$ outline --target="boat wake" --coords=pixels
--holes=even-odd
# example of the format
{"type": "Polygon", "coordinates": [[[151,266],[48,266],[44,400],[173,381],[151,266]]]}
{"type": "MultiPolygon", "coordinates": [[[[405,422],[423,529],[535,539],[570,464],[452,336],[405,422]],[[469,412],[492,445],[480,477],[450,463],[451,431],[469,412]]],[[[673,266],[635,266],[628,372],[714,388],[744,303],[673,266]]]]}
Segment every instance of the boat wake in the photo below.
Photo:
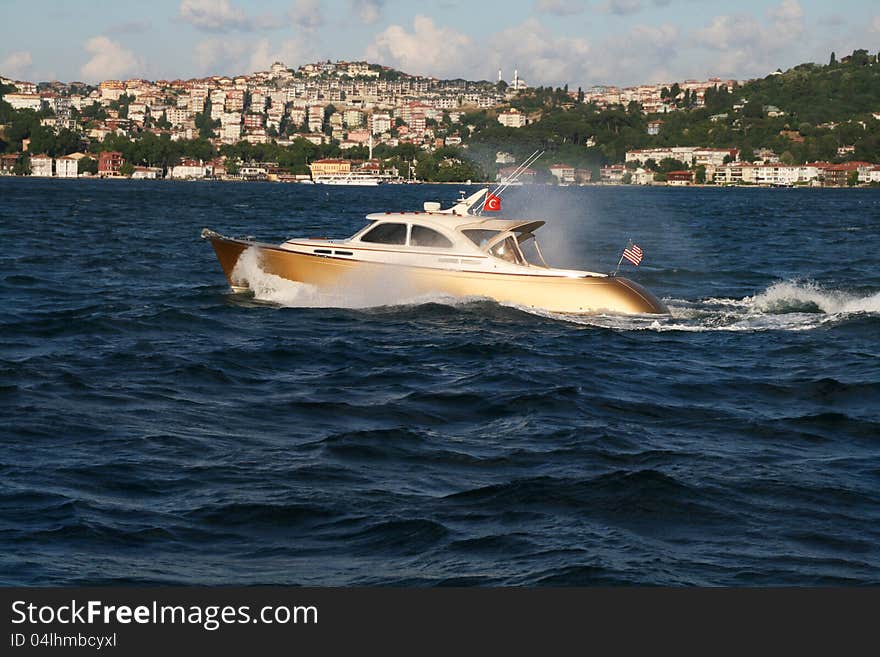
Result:
{"type": "MultiPolygon", "coordinates": [[[[757,295],[741,298],[708,298],[695,301],[680,299],[663,299],[670,310],[670,316],[597,314],[587,315],[558,313],[508,304],[501,304],[533,315],[582,325],[623,330],[680,331],[765,331],[780,330],[795,331],[808,330],[835,323],[859,314],[880,314],[880,292],[861,296],[837,290],[827,290],[812,282],[787,281],[775,283],[757,295]]],[[[252,291],[254,300],[284,307],[360,309],[438,304],[456,306],[493,301],[480,297],[461,298],[443,294],[419,294],[413,291],[406,281],[392,275],[366,280],[343,281],[332,289],[324,290],[308,284],[291,281],[266,272],[261,268],[258,250],[249,249],[241,255],[233,273],[233,279],[245,285],[252,291]]]]}
{"type": "Polygon", "coordinates": [[[259,251],[251,247],[240,255],[232,274],[233,281],[249,288],[254,300],[284,307],[362,309],[392,306],[409,306],[436,303],[448,305],[459,305],[472,302],[477,298],[459,298],[444,294],[431,294],[417,293],[405,278],[397,272],[389,271],[385,274],[368,278],[361,277],[341,280],[332,289],[320,289],[313,285],[289,280],[262,270],[259,251]]]}
{"type": "Polygon", "coordinates": [[[542,316],[553,317],[584,325],[625,330],[682,331],[700,332],[705,331],[802,331],[835,324],[857,315],[880,315],[880,292],[861,296],[837,290],[827,290],[812,282],[786,281],[773,284],[757,295],[743,298],[707,298],[702,300],[664,299],[670,310],[670,317],[602,315],[584,316],[537,312],[542,316]]]}

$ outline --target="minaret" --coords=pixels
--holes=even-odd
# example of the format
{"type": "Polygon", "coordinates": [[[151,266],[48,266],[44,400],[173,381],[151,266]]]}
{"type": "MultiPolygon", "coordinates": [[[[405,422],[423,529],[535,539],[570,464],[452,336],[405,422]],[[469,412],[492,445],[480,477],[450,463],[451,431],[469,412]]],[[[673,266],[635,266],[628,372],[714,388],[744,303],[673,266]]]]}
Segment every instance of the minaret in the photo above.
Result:
{"type": "Polygon", "coordinates": [[[499,67],[498,74],[498,82],[501,82],[502,80],[502,71],[499,67]]]}
{"type": "Polygon", "coordinates": [[[513,87],[514,89],[518,89],[518,71],[519,70],[515,69],[514,76],[513,87]]]}

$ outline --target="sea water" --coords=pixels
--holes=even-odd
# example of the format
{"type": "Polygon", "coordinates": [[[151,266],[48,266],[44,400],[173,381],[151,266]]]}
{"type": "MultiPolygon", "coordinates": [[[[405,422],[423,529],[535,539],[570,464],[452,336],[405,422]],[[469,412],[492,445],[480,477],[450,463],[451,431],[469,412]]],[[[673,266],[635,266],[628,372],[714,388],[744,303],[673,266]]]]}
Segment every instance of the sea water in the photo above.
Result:
{"type": "Polygon", "coordinates": [[[371,189],[277,184],[2,179],[0,183],[0,577],[3,584],[604,585],[791,585],[880,584],[880,190],[556,188],[522,186],[504,194],[502,216],[546,219],[538,234],[545,257],[554,265],[608,272],[630,238],[644,249],[643,264],[620,269],[669,304],[670,317],[577,316],[512,307],[483,299],[409,294],[391,285],[322,291],[265,274],[256,259],[241,263],[256,292],[233,295],[201,227],[276,243],[293,236],[346,237],[362,226],[366,212],[419,208],[425,200],[455,201],[457,186],[391,185],[371,189]]]}

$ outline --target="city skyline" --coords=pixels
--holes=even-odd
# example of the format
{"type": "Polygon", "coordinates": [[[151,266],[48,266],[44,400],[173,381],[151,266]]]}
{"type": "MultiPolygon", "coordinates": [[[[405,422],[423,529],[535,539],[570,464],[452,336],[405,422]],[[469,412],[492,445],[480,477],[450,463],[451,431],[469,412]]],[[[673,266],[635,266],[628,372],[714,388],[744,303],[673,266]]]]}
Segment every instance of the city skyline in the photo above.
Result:
{"type": "Polygon", "coordinates": [[[232,75],[264,69],[277,59],[292,67],[324,59],[367,60],[417,74],[447,78],[496,79],[499,67],[505,79],[512,80],[514,69],[532,85],[631,84],[713,76],[751,78],[806,61],[824,62],[832,50],[840,53],[880,44],[880,11],[868,1],[837,2],[834,9],[816,0],[783,0],[769,4],[750,0],[738,3],[737,9],[689,0],[527,0],[471,6],[451,0],[416,7],[394,0],[271,0],[256,7],[234,0],[156,0],[146,12],[142,4],[124,0],[107,7],[93,2],[54,3],[11,1],[6,6],[8,19],[0,30],[0,75],[33,80],[80,80],[92,83],[111,78],[190,78],[213,74],[232,75]]]}

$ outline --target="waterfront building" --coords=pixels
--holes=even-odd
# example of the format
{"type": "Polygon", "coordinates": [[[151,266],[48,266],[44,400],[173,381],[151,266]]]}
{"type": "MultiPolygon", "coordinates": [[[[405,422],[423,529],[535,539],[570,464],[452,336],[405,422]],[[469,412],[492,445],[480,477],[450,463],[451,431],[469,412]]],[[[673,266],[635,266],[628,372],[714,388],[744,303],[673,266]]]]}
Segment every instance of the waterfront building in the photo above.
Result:
{"type": "Polygon", "coordinates": [[[684,186],[693,184],[694,176],[694,172],[689,170],[683,170],[679,171],[672,171],[667,174],[667,183],[672,186],[684,186]]]}
{"type": "Polygon", "coordinates": [[[194,179],[203,178],[208,175],[208,170],[204,163],[200,161],[192,159],[182,159],[179,164],[175,165],[170,172],[170,177],[174,179],[194,179]]]}
{"type": "Polygon", "coordinates": [[[313,177],[323,175],[333,175],[346,174],[351,171],[351,160],[332,158],[327,158],[314,161],[309,166],[313,177]]]}
{"type": "Polygon", "coordinates": [[[8,154],[0,155],[0,175],[12,175],[14,168],[17,163],[20,156],[16,153],[8,154]]]}
{"type": "Polygon", "coordinates": [[[53,177],[53,158],[45,154],[33,155],[30,160],[31,172],[31,176],[44,177],[53,177]]]}
{"type": "Polygon", "coordinates": [[[155,167],[135,166],[131,178],[134,179],[158,179],[162,177],[162,169],[159,167],[155,167]]]}
{"type": "Polygon", "coordinates": [[[631,171],[631,178],[630,183],[636,185],[650,185],[654,183],[655,171],[641,167],[637,167],[636,169],[631,171]]]}
{"type": "Polygon", "coordinates": [[[600,168],[600,179],[601,183],[618,184],[622,183],[623,178],[627,172],[626,167],[622,164],[616,164],[600,168]]]}
{"type": "Polygon", "coordinates": [[[570,184],[575,182],[575,167],[565,164],[554,164],[549,166],[549,173],[556,178],[558,183],[563,184],[570,184]]]}
{"type": "Polygon", "coordinates": [[[60,157],[55,160],[56,175],[61,178],[78,178],[78,168],[79,158],[68,155],[66,156],[60,157]]]}
{"type": "Polygon", "coordinates": [[[116,177],[120,175],[120,168],[124,163],[124,159],[121,152],[111,151],[104,151],[99,153],[98,166],[98,175],[102,177],[116,177]]]}
{"type": "MultiPolygon", "coordinates": [[[[518,182],[525,184],[533,183],[536,177],[537,171],[531,168],[527,168],[522,170],[518,178],[518,182]]],[[[500,168],[495,179],[501,182],[506,180],[517,173],[517,167],[513,166],[500,168]]]]}

